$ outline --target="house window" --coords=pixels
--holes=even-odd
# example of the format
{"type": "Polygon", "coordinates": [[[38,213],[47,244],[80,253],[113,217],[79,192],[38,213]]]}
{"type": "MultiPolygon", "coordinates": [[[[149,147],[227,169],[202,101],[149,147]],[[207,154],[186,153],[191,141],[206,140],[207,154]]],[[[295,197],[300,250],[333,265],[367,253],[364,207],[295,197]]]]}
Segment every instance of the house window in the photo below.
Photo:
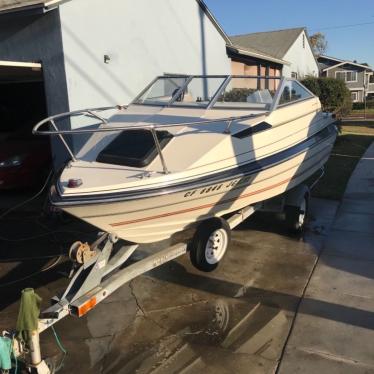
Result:
{"type": "Polygon", "coordinates": [[[298,76],[297,72],[292,72],[291,74],[291,78],[297,79],[298,77],[298,76]]]}
{"type": "Polygon", "coordinates": [[[357,72],[355,71],[347,71],[346,74],[346,82],[356,82],[357,80],[357,72]]]}
{"type": "Polygon", "coordinates": [[[302,39],[302,43],[304,50],[305,48],[305,34],[303,34],[302,39]]]}
{"type": "Polygon", "coordinates": [[[335,78],[338,79],[345,81],[345,72],[336,72],[335,74],[335,78]]]}
{"type": "Polygon", "coordinates": [[[355,71],[338,71],[340,72],[335,72],[335,77],[336,79],[340,79],[346,82],[357,82],[357,72],[355,71]]]}
{"type": "Polygon", "coordinates": [[[351,92],[351,96],[352,102],[357,102],[358,100],[358,92],[351,92]]]}
{"type": "Polygon", "coordinates": [[[369,78],[369,83],[374,83],[374,75],[370,75],[369,78]]]}

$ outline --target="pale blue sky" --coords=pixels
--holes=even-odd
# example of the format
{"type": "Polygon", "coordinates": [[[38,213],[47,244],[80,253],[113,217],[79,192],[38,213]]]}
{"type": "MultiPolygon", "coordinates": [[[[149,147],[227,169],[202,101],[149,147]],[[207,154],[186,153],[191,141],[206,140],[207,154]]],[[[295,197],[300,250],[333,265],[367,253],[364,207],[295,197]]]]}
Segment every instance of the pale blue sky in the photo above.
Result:
{"type": "Polygon", "coordinates": [[[328,48],[326,54],[339,58],[367,62],[374,68],[374,0],[281,0],[269,0],[265,1],[251,0],[207,0],[205,1],[228,35],[242,34],[247,33],[306,26],[310,35],[318,30],[324,33],[328,42],[328,48]],[[343,27],[354,24],[362,24],[358,26],[343,27]]]}

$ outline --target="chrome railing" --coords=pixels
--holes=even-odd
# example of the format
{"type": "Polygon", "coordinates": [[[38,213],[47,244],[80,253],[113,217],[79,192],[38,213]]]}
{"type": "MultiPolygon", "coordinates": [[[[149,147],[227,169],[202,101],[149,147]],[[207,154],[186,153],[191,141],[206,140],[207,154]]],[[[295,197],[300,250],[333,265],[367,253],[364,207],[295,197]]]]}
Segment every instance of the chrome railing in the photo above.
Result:
{"type": "Polygon", "coordinates": [[[73,161],[77,160],[71,148],[66,140],[65,141],[64,135],[73,135],[94,133],[107,132],[114,132],[138,129],[149,130],[151,133],[165,174],[169,173],[162,151],[161,145],[157,136],[157,129],[199,125],[206,125],[216,123],[227,123],[223,133],[230,133],[230,128],[233,122],[243,120],[254,118],[263,114],[252,114],[241,116],[237,116],[221,118],[210,120],[205,120],[189,122],[165,124],[144,123],[140,125],[136,124],[132,125],[109,127],[109,123],[107,119],[95,113],[104,111],[117,109],[122,110],[127,108],[123,106],[115,106],[111,107],[107,107],[87,109],[63,113],[49,117],[41,121],[33,128],[32,133],[35,135],[39,135],[58,136],[69,154],[73,161]],[[56,124],[56,120],[62,120],[73,117],[77,117],[79,116],[86,116],[96,118],[102,122],[97,126],[104,126],[102,127],[91,129],[79,128],[71,130],[59,130],[56,124]],[[51,130],[41,130],[41,127],[46,125],[51,125],[53,129],[51,130]]]}
{"type": "MultiPolygon", "coordinates": [[[[206,125],[214,123],[227,123],[223,133],[228,134],[233,123],[237,121],[250,119],[267,114],[276,109],[279,104],[282,91],[286,83],[293,80],[292,78],[260,76],[209,76],[212,77],[226,77],[225,81],[216,92],[220,93],[224,90],[229,81],[234,78],[276,79],[280,80],[277,90],[273,98],[273,102],[268,111],[257,114],[251,114],[240,116],[234,116],[209,120],[203,120],[190,122],[157,124],[153,123],[131,124],[124,126],[109,126],[109,121],[98,113],[109,110],[123,110],[127,108],[126,106],[114,106],[80,110],[58,114],[47,118],[39,122],[33,129],[33,134],[40,135],[58,136],[69,154],[73,161],[77,160],[71,148],[63,135],[72,135],[103,132],[114,132],[138,129],[149,130],[152,134],[153,139],[165,174],[169,174],[157,134],[157,129],[176,127],[202,125],[206,125]],[[85,116],[94,118],[100,121],[99,128],[79,128],[72,130],[59,130],[56,121],[74,117],[85,116]],[[40,130],[40,128],[47,124],[51,125],[52,130],[40,130]]],[[[193,77],[204,77],[202,76],[189,76],[182,88],[183,90],[193,77]]],[[[210,102],[210,106],[218,97],[217,93],[210,102]]],[[[312,93],[304,87],[310,93],[311,97],[315,97],[312,93]]],[[[180,90],[173,96],[174,100],[180,90]]],[[[145,92],[152,84],[141,92],[145,92]]],[[[136,98],[132,103],[136,103],[136,98]]]]}

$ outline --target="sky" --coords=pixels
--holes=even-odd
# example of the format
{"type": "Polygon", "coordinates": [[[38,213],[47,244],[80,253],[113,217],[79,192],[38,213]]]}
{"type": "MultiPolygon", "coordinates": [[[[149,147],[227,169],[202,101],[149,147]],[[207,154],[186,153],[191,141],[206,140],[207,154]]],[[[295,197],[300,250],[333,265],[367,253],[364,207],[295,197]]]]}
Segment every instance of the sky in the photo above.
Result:
{"type": "Polygon", "coordinates": [[[319,31],[325,34],[328,44],[326,55],[342,59],[355,60],[360,63],[366,62],[374,68],[374,0],[268,0],[264,1],[252,0],[204,0],[228,35],[233,35],[306,26],[310,35],[319,31]]]}

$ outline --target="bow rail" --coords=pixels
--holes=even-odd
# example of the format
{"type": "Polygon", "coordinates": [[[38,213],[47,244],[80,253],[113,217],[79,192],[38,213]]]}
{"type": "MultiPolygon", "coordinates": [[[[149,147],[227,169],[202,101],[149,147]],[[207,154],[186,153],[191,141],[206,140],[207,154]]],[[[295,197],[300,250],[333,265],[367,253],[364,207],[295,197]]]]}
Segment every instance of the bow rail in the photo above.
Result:
{"type": "Polygon", "coordinates": [[[228,124],[223,132],[229,134],[232,123],[236,121],[250,119],[263,114],[250,114],[242,116],[234,116],[209,120],[166,124],[144,123],[140,125],[136,124],[131,124],[124,126],[115,126],[111,127],[109,120],[96,113],[111,110],[126,110],[126,106],[117,105],[108,107],[93,108],[67,112],[48,117],[36,124],[32,131],[33,135],[58,136],[69,154],[72,161],[77,161],[73,151],[64,137],[64,135],[73,135],[106,132],[114,132],[138,129],[149,130],[152,134],[153,139],[164,170],[165,175],[169,173],[156,132],[159,129],[164,128],[200,125],[205,125],[222,122],[228,124]],[[97,124],[102,127],[86,129],[87,128],[80,128],[69,130],[59,130],[56,124],[56,120],[62,120],[79,116],[84,116],[98,119],[101,123],[97,124]],[[46,125],[50,125],[53,129],[45,130],[40,129],[46,125]]]}

